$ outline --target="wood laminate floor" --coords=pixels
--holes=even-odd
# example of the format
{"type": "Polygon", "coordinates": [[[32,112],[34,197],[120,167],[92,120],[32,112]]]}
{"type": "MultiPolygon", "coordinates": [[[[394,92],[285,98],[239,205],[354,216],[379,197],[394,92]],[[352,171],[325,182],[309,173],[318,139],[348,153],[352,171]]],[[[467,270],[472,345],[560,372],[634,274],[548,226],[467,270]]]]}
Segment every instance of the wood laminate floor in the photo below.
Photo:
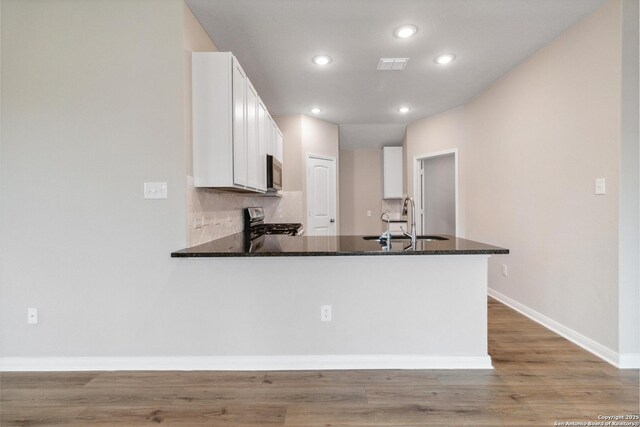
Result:
{"type": "Polygon", "coordinates": [[[599,422],[598,416],[639,414],[639,370],[619,370],[494,300],[489,300],[489,346],[495,370],[390,370],[258,372],[125,372],[15,373],[0,373],[0,422],[1,426],[66,425],[143,425],[147,424],[233,426],[475,426],[526,425],[553,426],[555,422],[599,422]]]}

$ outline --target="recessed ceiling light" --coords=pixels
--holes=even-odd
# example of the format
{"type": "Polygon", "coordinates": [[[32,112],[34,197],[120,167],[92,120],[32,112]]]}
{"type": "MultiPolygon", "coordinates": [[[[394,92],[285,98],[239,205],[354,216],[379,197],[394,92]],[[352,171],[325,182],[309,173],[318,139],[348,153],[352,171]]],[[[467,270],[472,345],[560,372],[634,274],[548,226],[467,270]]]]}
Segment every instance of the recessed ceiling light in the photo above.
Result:
{"type": "Polygon", "coordinates": [[[321,55],[314,57],[312,61],[316,64],[319,65],[326,65],[332,62],[332,59],[328,56],[324,55],[321,55]]]}
{"type": "Polygon", "coordinates": [[[407,25],[396,28],[394,31],[394,35],[399,38],[407,38],[412,36],[417,33],[418,30],[416,26],[412,25],[407,25]]]}
{"type": "Polygon", "coordinates": [[[400,107],[397,109],[400,113],[404,114],[408,113],[411,109],[410,107],[404,106],[402,107],[400,107]]]}
{"type": "Polygon", "coordinates": [[[309,111],[314,114],[318,114],[322,112],[322,109],[318,107],[314,107],[309,110],[309,111]]]}
{"type": "Polygon", "coordinates": [[[444,54],[437,56],[434,60],[434,62],[443,65],[447,64],[451,62],[455,59],[455,55],[451,54],[444,54]]]}

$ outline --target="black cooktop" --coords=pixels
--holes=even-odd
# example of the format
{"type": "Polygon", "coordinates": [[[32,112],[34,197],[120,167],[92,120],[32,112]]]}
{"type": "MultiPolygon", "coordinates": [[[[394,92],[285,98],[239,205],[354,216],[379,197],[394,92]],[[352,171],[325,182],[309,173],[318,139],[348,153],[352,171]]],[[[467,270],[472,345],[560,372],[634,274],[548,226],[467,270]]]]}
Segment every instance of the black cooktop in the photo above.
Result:
{"type": "Polygon", "coordinates": [[[251,234],[262,235],[274,235],[274,234],[295,236],[300,234],[300,231],[302,227],[302,223],[272,223],[270,224],[261,224],[253,225],[250,230],[251,234]]]}
{"type": "Polygon", "coordinates": [[[244,209],[244,231],[249,237],[251,239],[264,235],[286,235],[293,236],[300,235],[302,231],[302,223],[265,223],[264,221],[265,217],[264,208],[260,207],[249,207],[244,209]]]}

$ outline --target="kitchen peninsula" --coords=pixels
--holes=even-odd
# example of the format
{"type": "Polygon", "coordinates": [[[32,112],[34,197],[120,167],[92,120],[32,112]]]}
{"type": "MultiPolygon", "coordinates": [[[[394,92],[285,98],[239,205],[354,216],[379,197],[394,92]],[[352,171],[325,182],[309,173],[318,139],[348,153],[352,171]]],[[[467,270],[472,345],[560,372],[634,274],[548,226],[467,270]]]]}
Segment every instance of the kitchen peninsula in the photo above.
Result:
{"type": "Polygon", "coordinates": [[[171,253],[171,257],[272,257],[295,256],[364,256],[387,255],[476,255],[509,254],[508,249],[498,247],[451,236],[433,236],[429,239],[418,239],[415,248],[411,248],[411,242],[406,238],[392,238],[390,247],[380,243],[374,236],[307,236],[267,235],[255,240],[249,240],[244,232],[240,232],[196,246],[171,253]]]}
{"type": "MultiPolygon", "coordinates": [[[[220,288],[221,295],[230,286],[258,288],[271,299],[277,294],[288,312],[287,327],[276,342],[272,342],[258,364],[252,362],[232,364],[233,369],[491,369],[491,361],[487,349],[487,277],[488,259],[491,255],[510,253],[505,249],[451,236],[436,236],[447,240],[418,240],[414,250],[407,240],[396,239],[388,249],[369,236],[263,236],[264,240],[258,244],[249,241],[244,233],[236,234],[172,253],[173,258],[189,258],[183,266],[211,271],[211,286],[220,288]],[[322,305],[332,305],[331,322],[321,322],[320,310],[322,305]]],[[[277,318],[282,314],[274,307],[258,315],[277,318]]],[[[239,317],[253,316],[258,313],[238,313],[239,317]]]]}

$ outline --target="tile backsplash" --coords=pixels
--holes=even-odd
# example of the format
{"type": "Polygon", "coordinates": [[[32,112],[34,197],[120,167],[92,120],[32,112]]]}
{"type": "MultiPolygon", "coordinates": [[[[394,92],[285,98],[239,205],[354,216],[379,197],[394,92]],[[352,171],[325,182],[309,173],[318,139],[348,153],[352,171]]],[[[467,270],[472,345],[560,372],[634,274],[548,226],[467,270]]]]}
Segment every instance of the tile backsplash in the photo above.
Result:
{"type": "Polygon", "coordinates": [[[195,188],[193,184],[193,178],[189,177],[188,181],[187,226],[188,246],[193,246],[242,231],[243,227],[243,208],[262,205],[265,209],[265,222],[303,222],[302,191],[281,192],[282,197],[272,197],[258,196],[247,193],[235,193],[211,189],[195,188]]]}

